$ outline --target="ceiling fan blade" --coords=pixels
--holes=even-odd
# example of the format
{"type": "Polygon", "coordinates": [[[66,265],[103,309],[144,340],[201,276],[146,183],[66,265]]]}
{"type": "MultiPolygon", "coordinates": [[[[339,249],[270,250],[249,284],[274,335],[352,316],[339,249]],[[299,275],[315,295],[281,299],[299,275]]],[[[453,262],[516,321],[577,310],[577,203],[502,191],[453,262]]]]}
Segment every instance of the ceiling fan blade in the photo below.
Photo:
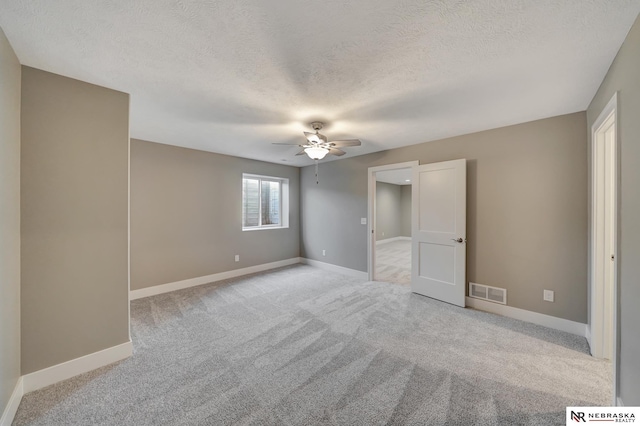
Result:
{"type": "Polygon", "coordinates": [[[301,151],[295,154],[297,156],[306,154],[305,149],[302,149],[301,151]]]}
{"type": "Polygon", "coordinates": [[[341,156],[345,154],[346,152],[340,149],[331,147],[330,149],[329,147],[329,154],[331,154],[337,156],[341,156]]]}
{"type": "Polygon", "coordinates": [[[310,143],[316,144],[321,142],[322,141],[318,134],[304,131],[306,132],[303,132],[305,136],[310,143]]]}
{"type": "Polygon", "coordinates": [[[357,139],[351,139],[349,140],[343,140],[331,141],[330,144],[334,147],[342,147],[355,146],[359,146],[361,145],[361,141],[357,139]]]}
{"type": "Polygon", "coordinates": [[[275,145],[279,145],[296,146],[302,146],[301,144],[292,142],[293,143],[271,143],[275,145]]]}

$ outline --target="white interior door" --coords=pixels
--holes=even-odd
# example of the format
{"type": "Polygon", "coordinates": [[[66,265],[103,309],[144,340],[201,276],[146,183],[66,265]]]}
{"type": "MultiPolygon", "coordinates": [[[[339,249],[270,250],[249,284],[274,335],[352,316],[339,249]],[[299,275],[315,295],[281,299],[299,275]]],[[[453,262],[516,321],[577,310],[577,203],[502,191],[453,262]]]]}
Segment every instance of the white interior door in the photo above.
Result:
{"type": "Polygon", "coordinates": [[[413,292],[463,307],[465,306],[466,282],[466,159],[416,166],[413,171],[412,188],[412,282],[411,287],[413,292]]]}
{"type": "Polygon", "coordinates": [[[616,155],[615,151],[616,141],[615,114],[612,113],[595,132],[594,149],[594,158],[595,162],[594,173],[595,184],[594,193],[595,210],[593,219],[595,220],[594,245],[596,258],[594,263],[596,288],[592,296],[595,302],[594,319],[592,326],[592,351],[594,356],[611,360],[613,355],[614,312],[615,252],[615,187],[616,172],[615,167],[616,155]]]}

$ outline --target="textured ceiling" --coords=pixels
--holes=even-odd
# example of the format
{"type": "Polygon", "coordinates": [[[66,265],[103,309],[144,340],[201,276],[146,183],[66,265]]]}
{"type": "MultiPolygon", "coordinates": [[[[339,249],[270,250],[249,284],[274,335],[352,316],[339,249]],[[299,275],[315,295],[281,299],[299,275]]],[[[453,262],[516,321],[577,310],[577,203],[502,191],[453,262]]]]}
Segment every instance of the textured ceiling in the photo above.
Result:
{"type": "Polygon", "coordinates": [[[275,146],[272,142],[304,141],[302,132],[312,120],[328,122],[323,132],[331,139],[360,137],[364,146],[347,149],[347,157],[586,109],[640,9],[640,0],[339,0],[188,0],[0,0],[0,24],[23,64],[131,93],[131,137],[251,158],[294,165],[312,164],[305,156],[294,157],[297,147],[275,146]]]}

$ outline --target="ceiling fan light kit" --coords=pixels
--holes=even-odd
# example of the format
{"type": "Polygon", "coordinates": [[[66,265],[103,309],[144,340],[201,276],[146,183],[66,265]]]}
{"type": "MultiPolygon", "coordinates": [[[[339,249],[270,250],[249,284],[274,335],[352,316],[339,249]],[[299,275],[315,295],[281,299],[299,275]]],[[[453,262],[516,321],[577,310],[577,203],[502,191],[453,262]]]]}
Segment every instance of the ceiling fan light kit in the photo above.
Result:
{"type": "Polygon", "coordinates": [[[330,151],[326,148],[322,147],[309,147],[304,149],[305,153],[312,159],[316,160],[320,160],[324,158],[329,152],[330,151]]]}

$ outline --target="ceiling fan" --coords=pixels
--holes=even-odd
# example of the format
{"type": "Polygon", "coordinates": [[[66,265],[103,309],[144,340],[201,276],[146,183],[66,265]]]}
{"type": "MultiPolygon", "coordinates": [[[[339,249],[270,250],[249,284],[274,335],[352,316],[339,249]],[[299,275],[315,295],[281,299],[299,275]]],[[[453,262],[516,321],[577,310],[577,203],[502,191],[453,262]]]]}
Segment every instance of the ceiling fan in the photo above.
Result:
{"type": "Polygon", "coordinates": [[[341,156],[346,153],[341,148],[361,145],[361,141],[356,139],[328,141],[327,137],[319,133],[325,124],[321,122],[313,122],[309,124],[315,131],[315,133],[307,132],[303,132],[308,142],[304,144],[290,143],[273,143],[277,145],[297,145],[303,149],[295,155],[302,155],[307,154],[312,159],[317,161],[322,159],[328,154],[330,155],[341,156]]]}

